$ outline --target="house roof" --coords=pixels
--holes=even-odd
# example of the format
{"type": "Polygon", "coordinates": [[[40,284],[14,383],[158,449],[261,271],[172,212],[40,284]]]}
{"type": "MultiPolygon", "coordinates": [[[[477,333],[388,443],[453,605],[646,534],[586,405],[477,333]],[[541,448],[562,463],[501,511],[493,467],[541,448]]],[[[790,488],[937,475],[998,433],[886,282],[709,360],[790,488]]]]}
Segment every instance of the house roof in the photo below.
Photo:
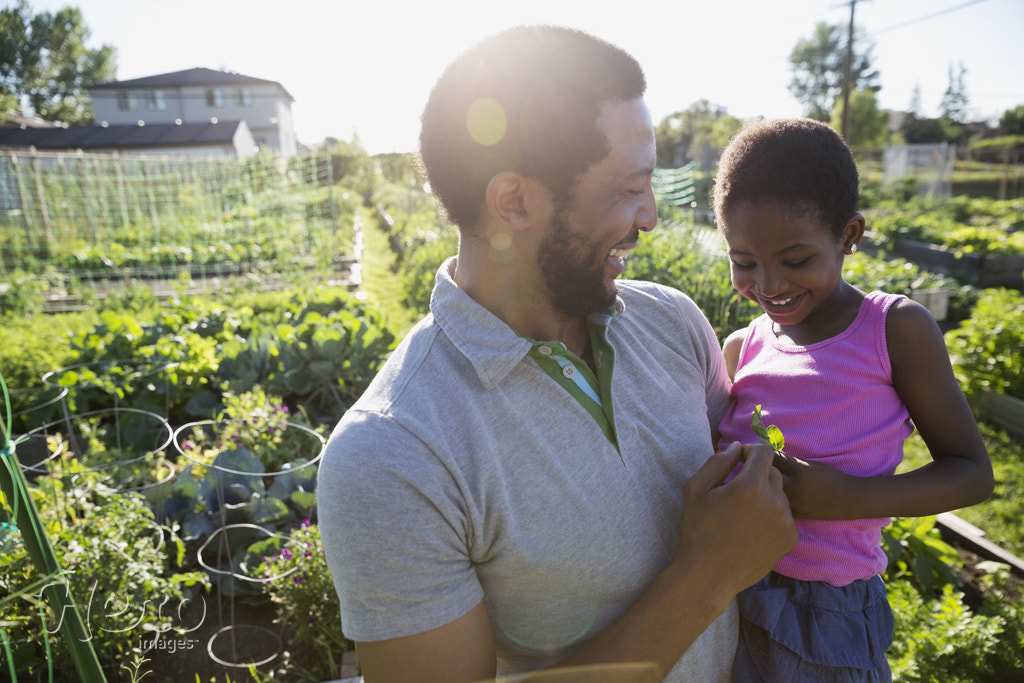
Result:
{"type": "Polygon", "coordinates": [[[242,121],[222,121],[217,123],[205,122],[199,123],[95,126],[72,126],[65,128],[0,128],[0,147],[34,147],[38,149],[80,149],[179,146],[231,144],[239,126],[244,125],[242,121]]]}
{"type": "Polygon", "coordinates": [[[106,82],[89,86],[89,90],[103,89],[108,90],[148,88],[168,88],[188,86],[245,85],[269,85],[278,87],[290,100],[295,100],[279,82],[257,78],[233,72],[199,67],[185,70],[127,80],[106,82]]]}

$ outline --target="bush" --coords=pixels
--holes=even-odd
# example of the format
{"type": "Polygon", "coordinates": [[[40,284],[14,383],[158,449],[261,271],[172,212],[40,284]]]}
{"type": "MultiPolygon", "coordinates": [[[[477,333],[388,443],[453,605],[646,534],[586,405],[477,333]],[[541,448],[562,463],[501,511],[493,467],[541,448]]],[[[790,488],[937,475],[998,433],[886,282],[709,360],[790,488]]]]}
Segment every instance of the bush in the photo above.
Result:
{"type": "Polygon", "coordinates": [[[880,246],[890,248],[897,240],[909,240],[941,245],[950,240],[972,245],[976,253],[988,253],[990,248],[996,253],[1016,253],[1021,243],[1009,234],[1024,227],[1024,212],[1021,200],[998,200],[957,196],[946,199],[909,198],[905,201],[889,199],[878,201],[869,209],[865,209],[868,225],[880,246]],[[979,232],[966,231],[957,235],[960,230],[976,228],[979,232]],[[1001,236],[987,230],[999,231],[1001,236]]]}
{"type": "Polygon", "coordinates": [[[971,285],[962,285],[954,278],[933,273],[901,258],[872,258],[859,254],[856,258],[845,260],[843,275],[847,281],[865,291],[879,290],[896,294],[903,294],[910,297],[915,290],[944,290],[950,293],[948,318],[952,320],[961,320],[969,316],[979,297],[979,291],[971,285]]]}
{"type": "Polygon", "coordinates": [[[942,247],[962,253],[971,253],[1001,255],[1017,255],[1024,254],[1024,232],[1009,233],[1002,229],[991,227],[960,227],[949,232],[942,241],[942,247]]]}
{"type": "Polygon", "coordinates": [[[986,390],[1011,395],[1024,400],[1024,356],[1020,353],[1024,345],[1024,294],[1016,290],[1002,289],[988,289],[978,301],[970,320],[965,320],[959,328],[946,333],[946,341],[956,377],[966,394],[975,398],[986,390]]]}
{"type": "Polygon", "coordinates": [[[1012,680],[1021,680],[1024,672],[1024,611],[1019,602],[1010,601],[1002,591],[994,591],[977,614],[965,606],[960,593],[951,585],[944,586],[936,599],[921,593],[909,582],[897,581],[889,585],[889,598],[895,617],[895,638],[888,654],[894,680],[927,683],[1001,683],[1012,680]]]}
{"type": "Polygon", "coordinates": [[[760,314],[760,308],[732,288],[729,263],[722,246],[721,239],[715,230],[683,223],[662,228],[642,238],[627,260],[625,278],[656,282],[679,290],[690,296],[706,315],[719,338],[723,338],[735,329],[743,327],[760,314]]]}

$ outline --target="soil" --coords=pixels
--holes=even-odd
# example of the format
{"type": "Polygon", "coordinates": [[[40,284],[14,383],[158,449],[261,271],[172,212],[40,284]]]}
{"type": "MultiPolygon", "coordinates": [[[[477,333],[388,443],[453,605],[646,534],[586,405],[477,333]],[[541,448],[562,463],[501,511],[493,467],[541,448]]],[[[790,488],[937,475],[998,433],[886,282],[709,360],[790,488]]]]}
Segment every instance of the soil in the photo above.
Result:
{"type": "Polygon", "coordinates": [[[153,673],[144,680],[154,683],[177,683],[198,681],[202,683],[240,683],[252,680],[247,667],[253,663],[260,672],[268,673],[283,662],[285,638],[280,625],[273,623],[274,611],[270,604],[252,605],[236,601],[225,600],[220,604],[205,604],[200,601],[190,603],[180,616],[180,623],[188,629],[187,633],[157,640],[149,638],[141,646],[149,648],[145,655],[150,661],[143,665],[153,673]]]}
{"type": "MultiPolygon", "coordinates": [[[[989,560],[958,543],[954,538],[946,541],[960,553],[964,560],[964,564],[959,573],[965,583],[961,588],[965,596],[964,602],[973,608],[977,608],[990,593],[983,580],[987,573],[982,570],[978,569],[978,564],[989,560]]],[[[1024,577],[1015,572],[1011,572],[1008,578],[1006,586],[1007,596],[1012,602],[1020,601],[1024,595],[1024,577]]]]}

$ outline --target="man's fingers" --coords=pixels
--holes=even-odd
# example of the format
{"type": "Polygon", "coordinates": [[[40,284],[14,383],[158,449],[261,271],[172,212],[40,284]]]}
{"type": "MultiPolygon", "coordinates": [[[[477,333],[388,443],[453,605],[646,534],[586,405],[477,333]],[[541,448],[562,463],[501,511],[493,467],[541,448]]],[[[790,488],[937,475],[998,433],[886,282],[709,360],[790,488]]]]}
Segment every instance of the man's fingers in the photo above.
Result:
{"type": "Polygon", "coordinates": [[[740,461],[743,452],[741,445],[737,442],[733,442],[723,450],[711,456],[697,472],[686,482],[686,487],[702,491],[709,490],[721,484],[740,461]]]}
{"type": "Polygon", "coordinates": [[[772,468],[774,456],[774,451],[767,446],[757,445],[744,447],[744,465],[737,478],[750,479],[761,479],[768,476],[768,471],[772,468]]]}

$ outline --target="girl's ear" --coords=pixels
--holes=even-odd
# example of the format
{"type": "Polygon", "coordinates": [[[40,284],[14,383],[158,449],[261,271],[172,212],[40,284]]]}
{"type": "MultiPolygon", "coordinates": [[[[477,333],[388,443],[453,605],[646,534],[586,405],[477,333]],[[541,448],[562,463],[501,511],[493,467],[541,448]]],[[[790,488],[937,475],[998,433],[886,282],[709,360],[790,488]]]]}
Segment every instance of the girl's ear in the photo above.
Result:
{"type": "Polygon", "coordinates": [[[844,253],[849,255],[855,253],[860,243],[863,238],[866,227],[866,222],[864,216],[858,212],[850,219],[844,228],[842,244],[844,253]]]}

